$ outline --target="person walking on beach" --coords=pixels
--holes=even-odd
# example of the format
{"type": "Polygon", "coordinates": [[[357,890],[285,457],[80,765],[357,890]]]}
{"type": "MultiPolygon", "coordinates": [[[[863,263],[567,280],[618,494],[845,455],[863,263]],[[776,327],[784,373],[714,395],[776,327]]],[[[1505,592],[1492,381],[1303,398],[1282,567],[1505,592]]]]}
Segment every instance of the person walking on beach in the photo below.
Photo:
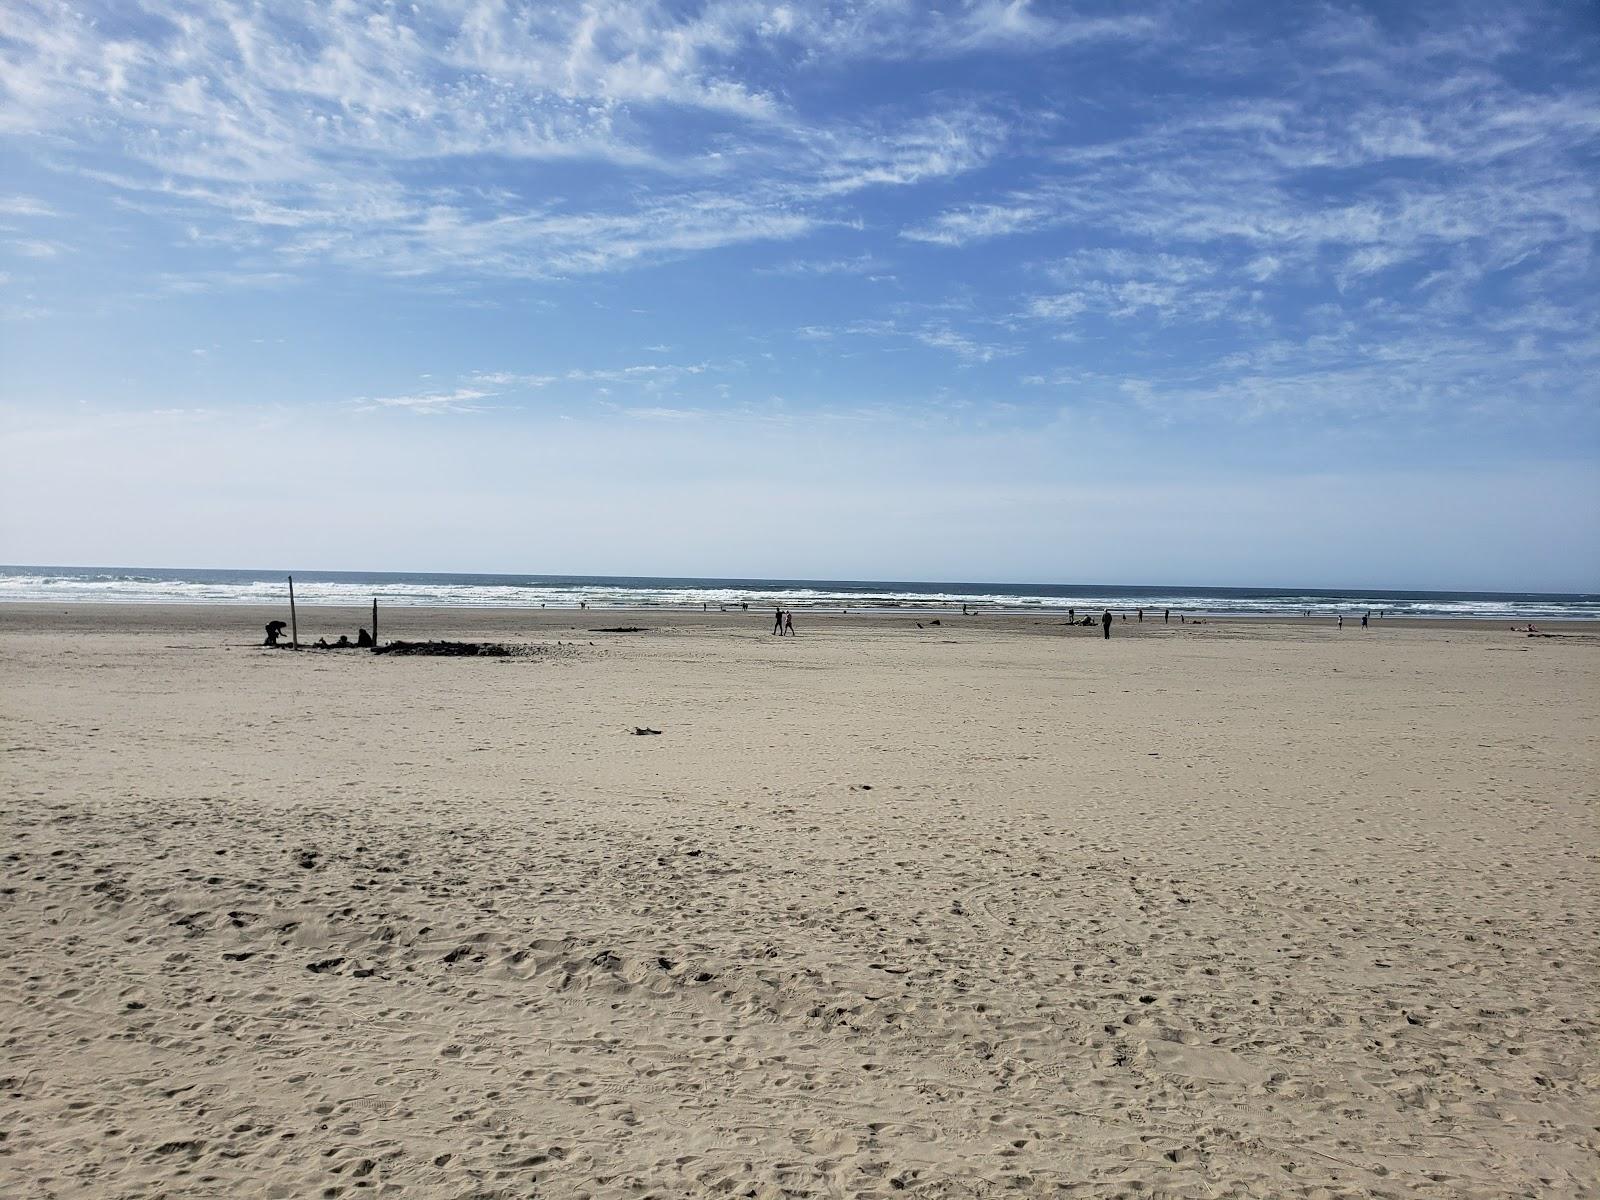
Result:
{"type": "Polygon", "coordinates": [[[1163,622],[1166,623],[1170,622],[1170,609],[1164,609],[1163,622]]]}
{"type": "Polygon", "coordinates": [[[1337,619],[1337,626],[1341,631],[1343,627],[1344,619],[1343,614],[1340,614],[1337,619]]]}
{"type": "Polygon", "coordinates": [[[784,612],[783,619],[783,628],[782,632],[790,636],[795,636],[795,632],[792,621],[792,610],[784,612]]]}
{"type": "Polygon", "coordinates": [[[781,637],[783,630],[783,620],[784,614],[781,607],[775,607],[774,626],[772,633],[781,637]]]}
{"type": "Polygon", "coordinates": [[[1363,614],[1361,620],[1361,627],[1364,629],[1368,628],[1369,624],[1370,611],[1363,614]]]}
{"type": "Polygon", "coordinates": [[[1102,614],[1101,621],[1104,639],[1109,640],[1111,635],[1112,615],[1109,609],[1105,609],[1102,614]]]}

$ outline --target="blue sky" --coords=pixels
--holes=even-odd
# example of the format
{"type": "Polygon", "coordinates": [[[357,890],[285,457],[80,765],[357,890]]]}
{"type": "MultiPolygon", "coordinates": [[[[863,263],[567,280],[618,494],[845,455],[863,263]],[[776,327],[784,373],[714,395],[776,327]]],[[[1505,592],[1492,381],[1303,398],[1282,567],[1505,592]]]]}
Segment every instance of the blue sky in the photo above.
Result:
{"type": "Polygon", "coordinates": [[[1600,21],[1592,5],[500,3],[0,3],[0,562],[1600,590],[1600,21]]]}

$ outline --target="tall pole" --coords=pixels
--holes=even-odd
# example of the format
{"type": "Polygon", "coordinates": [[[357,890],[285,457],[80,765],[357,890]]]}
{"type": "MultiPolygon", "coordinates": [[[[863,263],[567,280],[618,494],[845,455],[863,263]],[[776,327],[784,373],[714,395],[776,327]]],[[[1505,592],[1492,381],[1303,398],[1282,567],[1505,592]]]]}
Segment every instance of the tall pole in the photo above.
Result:
{"type": "Polygon", "coordinates": [[[292,574],[288,579],[290,605],[291,609],[291,621],[292,643],[294,648],[298,650],[297,622],[294,593],[292,574]]]}
{"type": "Polygon", "coordinates": [[[377,652],[378,646],[378,602],[376,596],[374,596],[372,606],[372,625],[373,653],[377,652]]]}

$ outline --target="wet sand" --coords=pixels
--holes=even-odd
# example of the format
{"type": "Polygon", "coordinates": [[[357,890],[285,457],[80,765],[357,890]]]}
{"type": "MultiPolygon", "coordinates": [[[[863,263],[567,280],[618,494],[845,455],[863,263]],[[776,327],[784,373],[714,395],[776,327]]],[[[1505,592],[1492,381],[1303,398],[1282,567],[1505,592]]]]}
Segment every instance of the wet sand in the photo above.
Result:
{"type": "MultiPolygon", "coordinates": [[[[514,659],[424,659],[260,649],[261,624],[287,613],[241,607],[0,606],[0,1194],[8,1196],[809,1196],[1538,1197],[1598,1195],[1600,638],[1581,626],[1532,639],[1495,624],[1327,621],[1118,622],[1111,641],[1052,617],[796,617],[800,637],[774,639],[766,614],[385,609],[381,634],[560,647],[514,659]]],[[[301,641],[354,633],[367,611],[301,608],[301,641]]]]}

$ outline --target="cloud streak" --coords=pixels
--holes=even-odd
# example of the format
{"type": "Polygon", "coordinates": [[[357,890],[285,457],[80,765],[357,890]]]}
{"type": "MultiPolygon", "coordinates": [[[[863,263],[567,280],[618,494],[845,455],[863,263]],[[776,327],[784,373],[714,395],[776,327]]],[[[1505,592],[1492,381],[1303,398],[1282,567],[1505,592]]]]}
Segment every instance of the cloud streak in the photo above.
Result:
{"type": "MultiPolygon", "coordinates": [[[[130,302],[357,280],[415,297],[425,286],[456,295],[526,284],[558,290],[648,268],[719,271],[717,296],[691,286],[714,328],[735,328],[810,369],[838,371],[891,354],[929,392],[952,366],[984,381],[989,402],[1071,403],[1087,395],[1145,414],[1343,413],[1380,407],[1438,415],[1594,400],[1596,247],[1600,242],[1600,44],[1566,5],[1484,17],[1453,7],[1410,15],[1339,6],[1229,16],[1168,5],[1133,15],[1111,7],[972,0],[951,3],[601,0],[572,5],[450,0],[424,6],[233,0],[12,0],[0,46],[0,138],[28,169],[0,200],[0,255],[14,318],[47,315],[61,302],[40,281],[89,277],[100,260],[79,235],[144,251],[129,257],[130,302]]],[[[473,377],[454,363],[457,392],[371,387],[370,407],[438,414],[493,407],[506,390],[681,387],[694,367],[473,377]]],[[[683,353],[721,362],[736,352],[708,343],[683,353]]]]}
{"type": "MultiPolygon", "coordinates": [[[[696,11],[629,1],[555,6],[462,2],[402,8],[380,3],[257,5],[230,0],[201,3],[70,6],[59,0],[18,0],[0,53],[0,133],[44,138],[51,165],[114,189],[130,208],[177,222],[203,222],[198,239],[273,250],[294,262],[317,258],[396,275],[450,271],[533,278],[612,271],[736,245],[795,239],[840,218],[829,205],[862,191],[913,186],[975,170],[1001,152],[1008,125],[968,100],[912,116],[887,110],[854,115],[803,113],[758,79],[762,65],[828,51],[846,31],[845,6],[792,21],[783,7],[716,2],[696,11]],[[614,180],[601,206],[568,191],[572,174],[599,171],[614,180]],[[461,166],[483,176],[481,185],[463,185],[461,166]]],[[[953,49],[1051,22],[1013,9],[967,9],[939,26],[953,49]]],[[[886,48],[903,20],[886,10],[869,23],[886,48]]]]}

